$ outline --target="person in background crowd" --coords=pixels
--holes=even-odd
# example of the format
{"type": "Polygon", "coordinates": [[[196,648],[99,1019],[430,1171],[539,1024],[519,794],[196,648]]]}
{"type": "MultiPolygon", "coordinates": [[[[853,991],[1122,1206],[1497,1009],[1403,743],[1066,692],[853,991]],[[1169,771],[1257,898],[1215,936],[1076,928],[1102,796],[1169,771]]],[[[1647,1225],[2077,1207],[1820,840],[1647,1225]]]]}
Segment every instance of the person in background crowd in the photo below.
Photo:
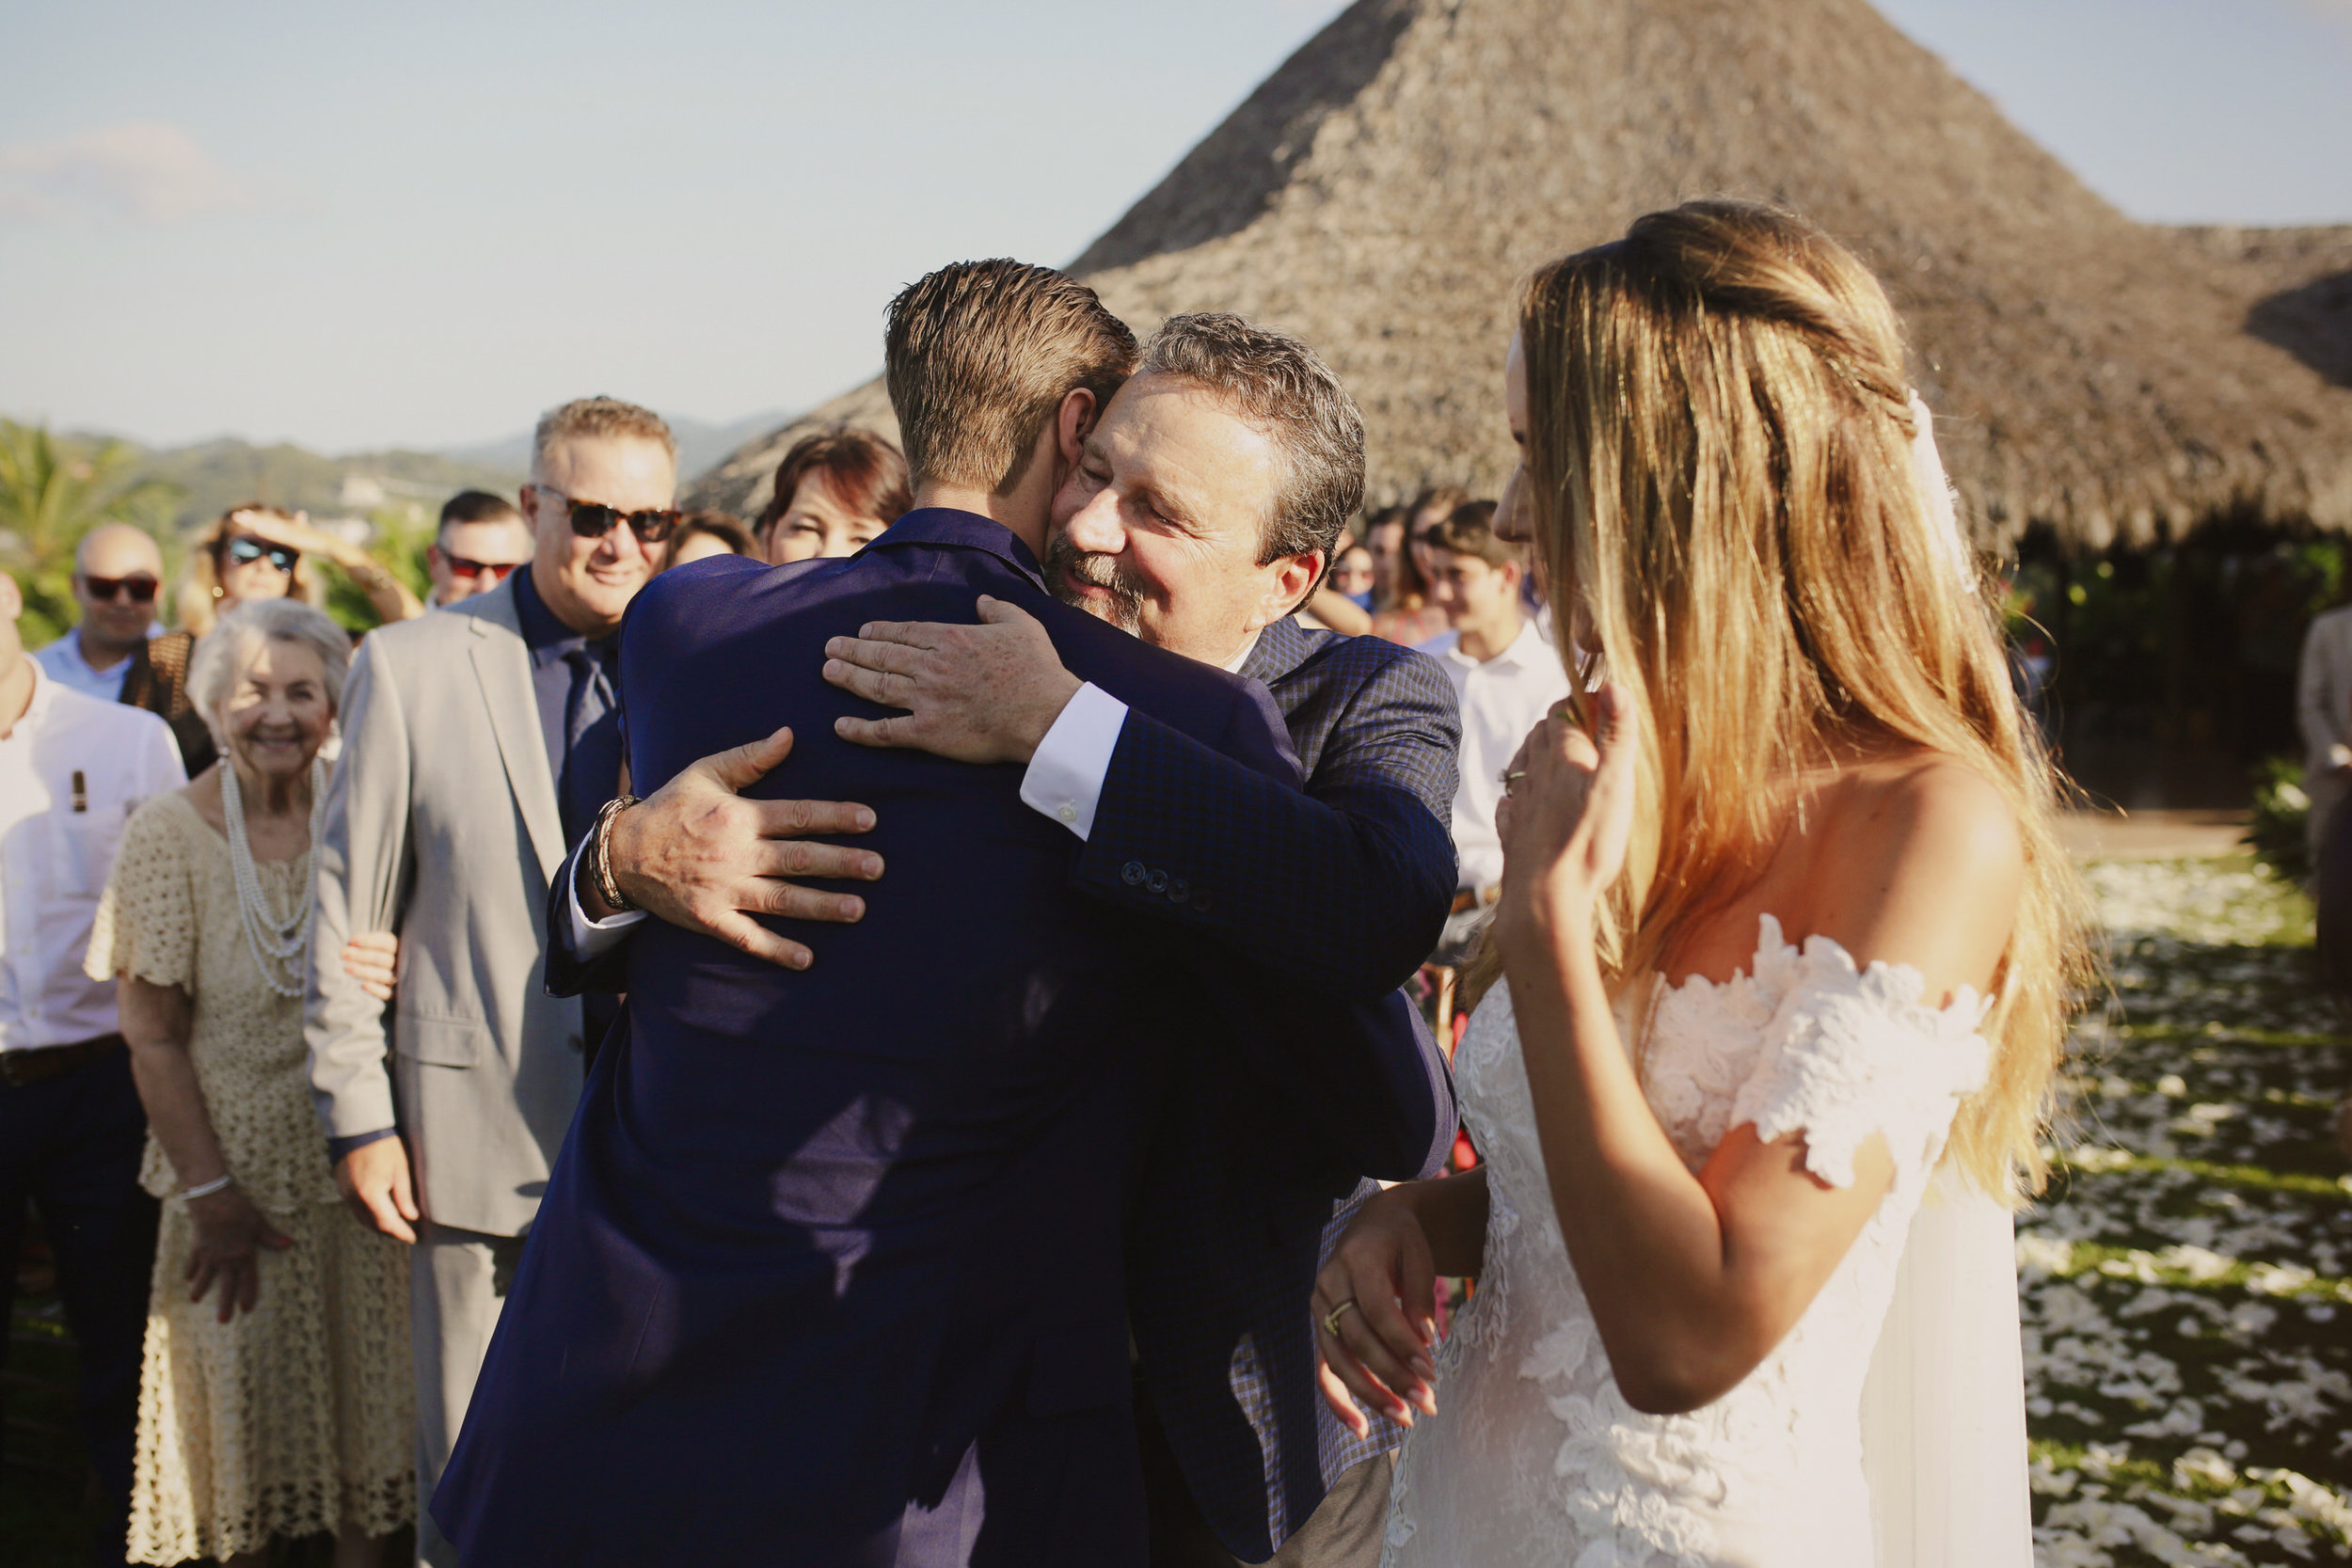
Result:
{"type": "Polygon", "coordinates": [[[1395,504],[1369,514],[1363,532],[1363,545],[1372,559],[1374,572],[1372,611],[1376,615],[1393,607],[1398,590],[1397,575],[1404,551],[1405,529],[1409,517],[1409,508],[1395,504]]]}
{"type": "Polygon", "coordinates": [[[78,1347],[80,1421],[84,1445],[105,1502],[98,1561],[120,1562],[133,1472],[140,1346],[157,1223],[156,1206],[138,1186],[144,1123],[119,1025],[113,987],[86,980],[82,968],[101,892],[128,818],[142,800],[185,783],[171,732],[153,715],[70,689],[24,656],[17,623],[24,604],[15,578],[0,573],[0,1318],[11,1304],[27,1201],[37,1207],[55,1257],[66,1319],[78,1347]]]}
{"type": "Polygon", "coordinates": [[[719,510],[685,513],[666,549],[662,565],[663,570],[717,554],[757,556],[751,536],[738,517],[719,510]]]}
{"type": "Polygon", "coordinates": [[[163,575],[162,555],[152,536],[128,524],[108,524],[93,529],[82,538],[75,552],[71,590],[79,613],[78,626],[34,655],[43,673],[64,686],[108,703],[122,700],[126,677],[155,630],[155,607],[163,575]]]}
{"type": "MultiPolygon", "coordinates": [[[[312,1088],[343,1197],[383,1232],[409,1243],[419,1497],[429,1496],[454,1442],[510,1277],[581,1087],[582,1057],[613,1012],[549,996],[543,986],[546,894],[553,872],[617,791],[623,747],[612,674],[622,617],[675,531],[675,440],[657,414],[601,396],[571,402],[541,418],[523,507],[536,540],[530,566],[440,613],[373,632],[356,656],[343,708],[344,751],[328,793],[321,842],[307,1022],[312,1088]],[[388,1030],[383,1002],[394,994],[392,965],[363,980],[345,962],[399,950],[396,1027],[388,1030]]],[[[449,1568],[455,1555],[428,1517],[419,1518],[420,1560],[449,1568]]]]}
{"type": "Polygon", "coordinates": [[[848,426],[835,426],[802,438],[787,451],[777,471],[773,495],[754,530],[763,556],[771,564],[851,555],[913,507],[906,460],[897,445],[874,434],[848,426]]]}
{"type": "Polygon", "coordinates": [[[186,682],[196,643],[218,619],[243,602],[291,597],[317,607],[325,600],[325,587],[304,558],[310,553],[334,562],[367,594],[375,611],[388,623],[421,614],[423,608],[409,590],[362,550],[309,524],[306,515],[254,501],[230,508],[194,546],[183,580],[176,594],[180,626],[149,643],[146,671],[135,667],[125,681],[123,701],[160,713],[171,726],[192,773],[200,773],[216,759],[214,738],[186,694],[186,682]]]}
{"type": "Polygon", "coordinates": [[[320,610],[282,598],[249,600],[220,620],[199,646],[189,679],[195,704],[212,728],[223,760],[183,787],[151,799],[132,818],[90,940],[86,974],[115,981],[133,1071],[151,1128],[141,1180],[165,1205],[149,1311],[128,1553],[133,1560],[168,1565],[200,1558],[260,1568],[271,1541],[333,1532],[335,1568],[374,1568],[386,1537],[414,1516],[404,1249],[343,1212],[308,1101],[301,1014],[317,809],[327,771],[318,753],[333,724],[350,646],[346,633],[320,610]]]}
{"type": "Polygon", "coordinates": [[[1402,542],[1393,560],[1391,600],[1374,619],[1373,634],[1416,648],[1446,629],[1446,614],[1430,597],[1431,555],[1424,535],[1428,528],[1441,523],[1453,510],[1471,498],[1454,487],[1423,491],[1398,523],[1402,542]]]}
{"type": "MultiPolygon", "coordinates": [[[[2306,750],[2304,781],[2310,805],[2307,828],[2312,868],[2311,879],[2317,912],[2316,944],[2323,982],[2341,998],[2352,995],[2352,816],[2342,809],[2352,789],[2352,605],[2324,611],[2312,622],[2304,639],[2298,669],[2297,717],[2306,750]]],[[[2337,1107],[2332,1127],[2340,1148],[2352,1155],[2352,1094],[2345,1095],[2337,1107]]]]}
{"type": "Polygon", "coordinates": [[[2304,782],[2311,804],[2308,825],[2309,843],[2315,863],[2321,856],[2329,820],[2352,790],[2352,605],[2325,611],[2312,621],[2304,639],[2298,667],[2297,719],[2306,752],[2304,782]]]}
{"type": "Polygon", "coordinates": [[[1352,544],[1343,549],[1331,574],[1330,588],[1368,613],[1374,610],[1374,592],[1376,571],[1371,551],[1361,544],[1352,544]]]}
{"type": "Polygon", "coordinates": [[[451,498],[441,508],[435,541],[427,549],[427,567],[432,585],[431,607],[438,609],[495,588],[515,567],[530,561],[533,549],[532,534],[513,501],[482,490],[465,490],[451,498]]]}
{"type": "Polygon", "coordinates": [[[195,546],[184,579],[177,594],[180,630],[199,638],[239,602],[290,596],[317,607],[325,601],[325,586],[306,558],[316,557],[336,564],[360,588],[382,622],[390,623],[421,614],[423,606],[399,579],[361,549],[332,533],[310,525],[306,515],[255,501],[230,508],[195,546]]]}
{"type": "Polygon", "coordinates": [[[1421,646],[1446,673],[1460,705],[1463,734],[1452,830],[1458,855],[1458,887],[1436,961],[1459,964],[1500,894],[1502,851],[1494,816],[1505,791],[1500,775],[1530,731],[1572,689],[1560,658],[1523,612],[1520,590],[1525,572],[1525,550],[1498,537],[1493,530],[1496,502],[1465,502],[1428,532],[1433,597],[1452,628],[1421,646]]]}

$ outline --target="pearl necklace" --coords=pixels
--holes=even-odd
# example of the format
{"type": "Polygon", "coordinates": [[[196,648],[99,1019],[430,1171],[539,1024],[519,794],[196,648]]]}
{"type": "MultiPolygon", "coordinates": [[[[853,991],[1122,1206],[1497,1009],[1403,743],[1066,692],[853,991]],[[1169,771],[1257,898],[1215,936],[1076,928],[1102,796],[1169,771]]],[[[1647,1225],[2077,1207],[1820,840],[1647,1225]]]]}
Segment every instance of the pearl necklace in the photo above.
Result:
{"type": "Polygon", "coordinates": [[[310,844],[300,859],[295,913],[280,918],[270,909],[250,850],[240,783],[233,763],[224,759],[222,773],[224,816],[244,933],[264,983],[273,993],[290,1000],[303,996],[314,910],[310,876],[323,822],[326,790],[325,762],[314,757],[311,768],[310,844]]]}

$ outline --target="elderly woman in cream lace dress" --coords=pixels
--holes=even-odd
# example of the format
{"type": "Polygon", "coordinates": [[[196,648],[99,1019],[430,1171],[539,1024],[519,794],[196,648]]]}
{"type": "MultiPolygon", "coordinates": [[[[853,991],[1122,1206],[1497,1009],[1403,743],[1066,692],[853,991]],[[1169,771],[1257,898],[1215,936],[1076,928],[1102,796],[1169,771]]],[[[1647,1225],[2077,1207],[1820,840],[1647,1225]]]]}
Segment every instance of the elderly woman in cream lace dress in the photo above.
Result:
{"type": "Polygon", "coordinates": [[[258,1565],[272,1539],[334,1532],[336,1568],[374,1568],[388,1535],[414,1517],[405,1249],[355,1220],[340,1201],[306,1085],[301,990],[317,805],[326,786],[319,752],[333,721],[349,647],[342,632],[315,608],[284,598],[238,606],[199,647],[189,686],[224,758],[181,790],[151,800],[130,820],[89,947],[88,974],[118,978],[122,1022],[151,1130],[142,1180],[165,1204],[146,1339],[128,1555],[133,1561],[170,1564],[199,1558],[258,1565]]]}

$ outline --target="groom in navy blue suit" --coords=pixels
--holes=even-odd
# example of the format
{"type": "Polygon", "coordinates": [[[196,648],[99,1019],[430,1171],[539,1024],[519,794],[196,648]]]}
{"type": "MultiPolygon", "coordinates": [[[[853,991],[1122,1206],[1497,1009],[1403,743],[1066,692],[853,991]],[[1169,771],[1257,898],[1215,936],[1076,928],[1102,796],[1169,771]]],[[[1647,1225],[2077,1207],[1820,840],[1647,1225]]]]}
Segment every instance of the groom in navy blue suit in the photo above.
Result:
{"type": "MultiPolygon", "coordinates": [[[[865,844],[899,868],[866,919],[822,939],[818,969],[795,974],[669,926],[647,926],[626,951],[630,1037],[600,1061],[546,1200],[436,1513],[470,1562],[1140,1562],[1143,1510],[1128,1393],[1129,1324],[1151,1370],[1153,1316],[1219,1335],[1237,1323],[1257,1368],[1228,1358],[1213,1373],[1285,1405],[1299,1371],[1314,1236],[1359,1173],[1406,1175],[1433,1164],[1452,1127],[1441,1071],[1400,1008],[1268,986],[1209,947],[1237,897],[1217,845],[1119,867],[1136,908],[1122,911],[1082,891],[1084,856],[1067,823],[1023,802],[1021,770],[853,746],[810,723],[886,714],[822,685],[818,650],[882,615],[957,622],[985,594],[1012,634],[1043,640],[1065,673],[1128,707],[1170,760],[1171,781],[1231,758],[1263,780],[1269,812],[1302,797],[1280,716],[1259,687],[1128,638],[1047,597],[1030,541],[979,515],[936,508],[912,515],[858,558],[771,572],[723,562],[663,578],[633,612],[623,653],[634,777],[658,781],[788,716],[802,722],[792,784],[872,803],[877,826],[865,844]],[[1170,1126],[1239,1109],[1252,1070],[1298,1096],[1324,1160],[1271,1172],[1267,1202],[1229,1170],[1186,1216],[1158,1178],[1161,1226],[1137,1226],[1170,1126]],[[1169,1301],[1129,1294],[1134,1252],[1166,1249],[1261,1281],[1299,1274],[1269,1316],[1213,1280],[1158,1275],[1169,1301]],[[1229,1106],[1201,1086],[1224,1075],[1229,1106]]],[[[1033,357],[1084,291],[1040,270],[987,263],[933,276],[894,307],[893,386],[917,473],[935,480],[946,464],[920,442],[899,373],[930,314],[982,317],[1033,357]]],[[[1436,847],[1402,813],[1387,845],[1401,917],[1361,968],[1406,971],[1434,932],[1453,879],[1438,810],[1423,809],[1436,847]]],[[[1314,1507],[1327,1457],[1268,1445],[1243,1418],[1267,1542],[1314,1507]]],[[[1096,396],[1068,366],[1033,441],[1050,495],[1096,396]]],[[[1036,484],[1018,463],[980,507],[1036,484]]],[[[927,348],[934,363],[960,348],[944,331],[927,348]]]]}

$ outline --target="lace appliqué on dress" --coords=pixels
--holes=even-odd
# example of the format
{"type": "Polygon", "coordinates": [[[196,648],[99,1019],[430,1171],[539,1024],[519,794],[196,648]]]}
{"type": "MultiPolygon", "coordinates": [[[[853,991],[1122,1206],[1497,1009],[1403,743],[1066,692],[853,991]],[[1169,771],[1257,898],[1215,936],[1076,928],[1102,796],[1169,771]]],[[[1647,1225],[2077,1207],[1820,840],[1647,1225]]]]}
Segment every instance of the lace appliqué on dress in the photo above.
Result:
{"type": "Polygon", "coordinates": [[[1652,1014],[1644,1087],[1663,1129],[1694,1170],[1733,1127],[1753,1120],[1765,1139],[1803,1132],[1809,1168],[1832,1184],[1851,1184],[1855,1152],[1873,1132],[1884,1136],[1898,1170],[1890,1192],[1799,1323],[1742,1384],[1710,1405],[1679,1417],[1635,1412],[1619,1392],[1554,1216],[1507,987],[1498,987],[1476,1012],[1454,1065],[1465,1116],[1486,1163],[1490,1203],[1484,1275],[1437,1357],[1440,1416],[1419,1422],[1401,1450],[1383,1563],[1400,1568],[1708,1568],[1712,1564],[1867,1568],[1871,1553],[1868,1495],[1860,1468],[1859,1396],[1912,1215],[1961,1101],[1984,1082],[1990,1051],[1976,1034],[1985,1005],[1968,991],[1942,1009],[1927,1007],[1916,971],[1876,963],[1861,971],[1836,942],[1817,936],[1798,949],[1765,917],[1753,969],[1719,986],[1699,978],[1661,993],[1652,1014]]]}

